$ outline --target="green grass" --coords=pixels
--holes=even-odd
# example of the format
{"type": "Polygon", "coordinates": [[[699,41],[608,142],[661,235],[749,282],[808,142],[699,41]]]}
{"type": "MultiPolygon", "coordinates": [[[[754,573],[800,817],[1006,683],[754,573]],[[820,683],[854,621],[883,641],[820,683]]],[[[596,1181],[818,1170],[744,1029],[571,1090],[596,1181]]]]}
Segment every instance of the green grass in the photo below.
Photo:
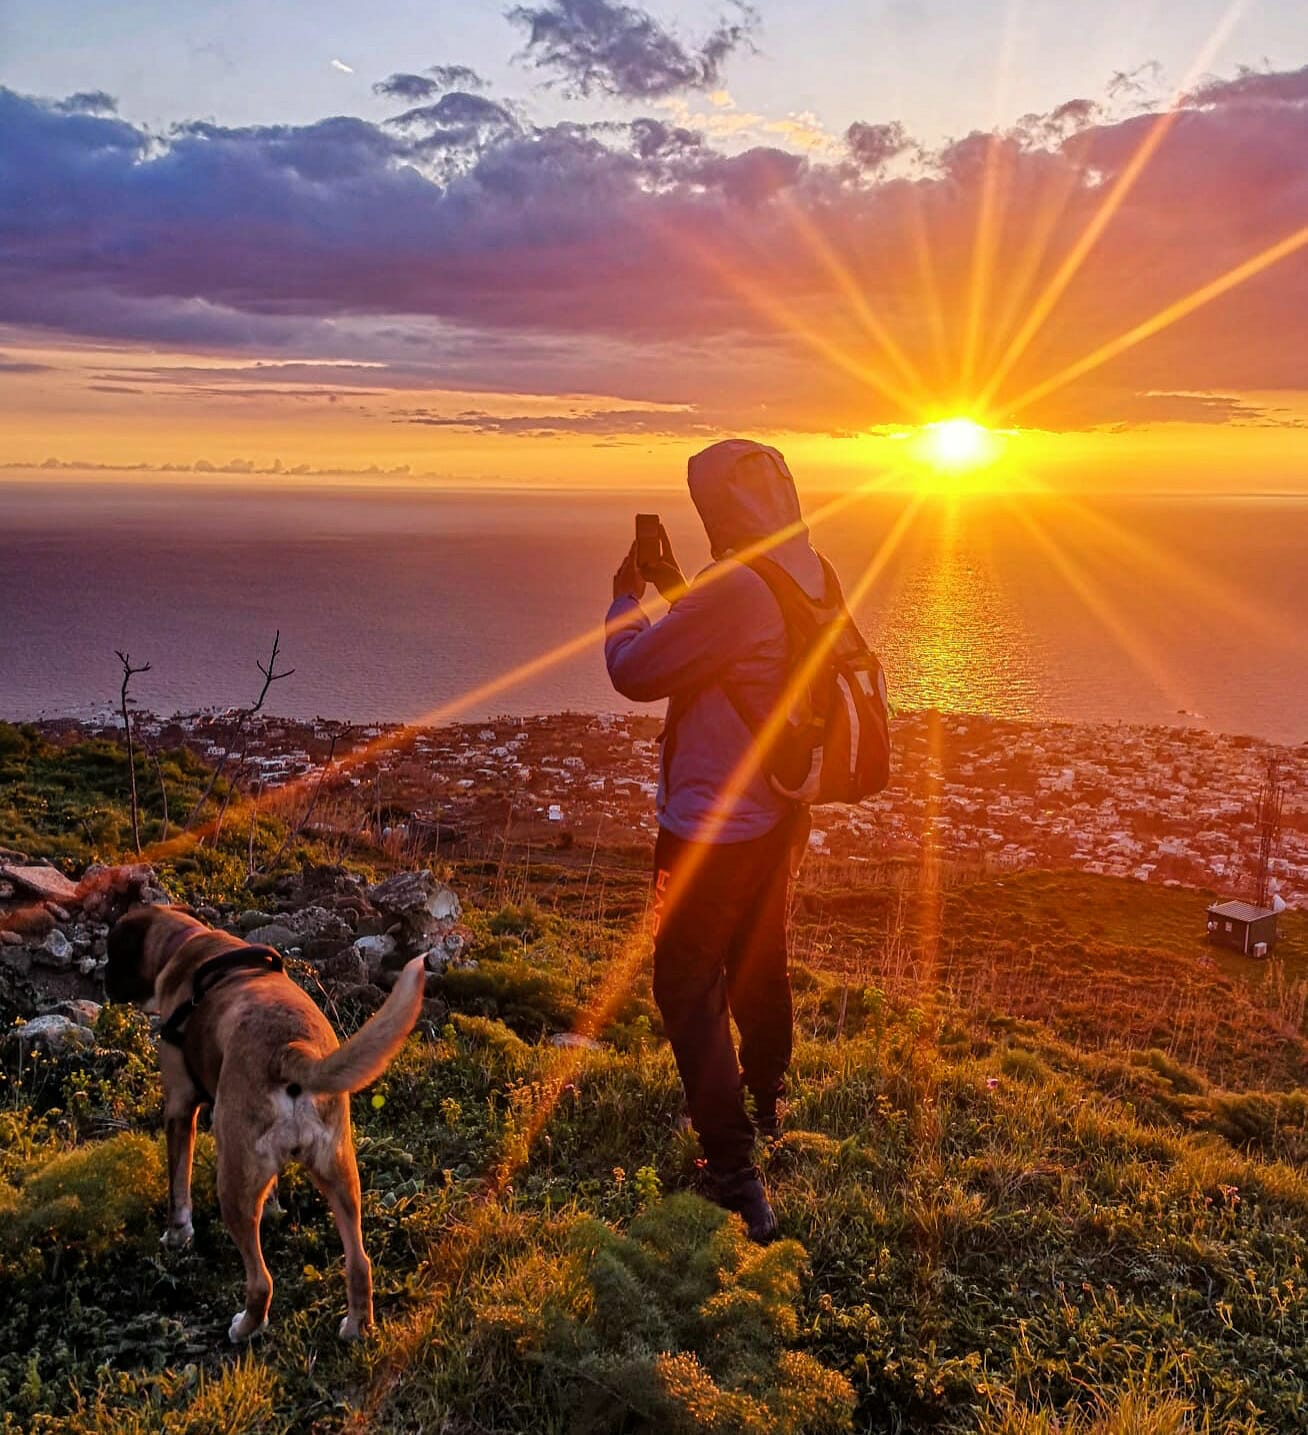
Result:
{"type": "MultiPolygon", "coordinates": [[[[78,874],[90,863],[132,860],[132,838],[128,767],[125,747],[99,738],[60,743],[45,738],[35,726],[0,722],[0,845],[54,862],[69,873],[78,874]]],[[[234,815],[240,803],[233,803],[217,833],[198,846],[194,839],[178,841],[184,824],[207,787],[211,770],[188,749],[160,751],[157,766],[140,750],[135,757],[142,843],[169,890],[185,901],[239,900],[246,888],[251,850],[250,818],[234,815]],[[155,853],[149,850],[166,835],[173,841],[155,853]],[[164,791],[167,795],[169,826],[164,823],[164,791]]],[[[253,855],[260,871],[280,852],[279,870],[291,870],[320,855],[313,843],[297,839],[283,846],[288,829],[280,819],[261,811],[254,822],[253,855]]],[[[220,778],[200,815],[199,829],[218,818],[228,799],[228,783],[220,778]]]]}

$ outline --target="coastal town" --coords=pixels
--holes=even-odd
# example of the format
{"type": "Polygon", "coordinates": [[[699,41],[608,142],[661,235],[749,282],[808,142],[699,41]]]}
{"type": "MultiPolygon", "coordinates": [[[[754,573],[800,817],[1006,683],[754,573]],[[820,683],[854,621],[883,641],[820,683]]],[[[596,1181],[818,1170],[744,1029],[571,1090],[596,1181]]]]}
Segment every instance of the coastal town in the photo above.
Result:
{"type": "MultiPolygon", "coordinates": [[[[1271,761],[1279,775],[1284,807],[1269,891],[1290,907],[1308,908],[1308,744],[1290,747],[1192,728],[1012,721],[926,710],[895,719],[895,768],[888,790],[861,805],[817,809],[809,847],[817,854],[856,865],[916,859],[925,845],[940,858],[990,871],[1056,867],[1241,895],[1254,879],[1257,801],[1271,761]]],[[[654,836],[660,724],[654,718],[628,714],[507,716],[435,728],[202,713],[163,719],[141,712],[132,721],[142,742],[163,748],[184,745],[250,792],[270,793],[292,784],[306,795],[352,797],[382,835],[455,854],[504,839],[541,846],[601,848],[648,847],[654,836]]],[[[42,724],[51,732],[121,735],[121,718],[107,712],[90,721],[42,724]]],[[[328,824],[333,804],[322,801],[313,820],[328,824]]]]}

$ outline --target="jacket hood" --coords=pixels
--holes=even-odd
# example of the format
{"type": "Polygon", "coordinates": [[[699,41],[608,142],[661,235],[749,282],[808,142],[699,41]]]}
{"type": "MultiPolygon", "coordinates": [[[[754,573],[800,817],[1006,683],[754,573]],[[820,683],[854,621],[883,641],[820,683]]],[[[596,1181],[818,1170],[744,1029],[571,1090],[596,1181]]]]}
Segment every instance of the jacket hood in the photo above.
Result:
{"type": "Polygon", "coordinates": [[[715,560],[785,532],[766,555],[783,566],[811,597],[821,598],[826,587],[822,565],[810,541],[793,478],[780,451],[767,445],[746,439],[734,438],[720,441],[692,456],[687,463],[689,492],[705,528],[715,560]]]}

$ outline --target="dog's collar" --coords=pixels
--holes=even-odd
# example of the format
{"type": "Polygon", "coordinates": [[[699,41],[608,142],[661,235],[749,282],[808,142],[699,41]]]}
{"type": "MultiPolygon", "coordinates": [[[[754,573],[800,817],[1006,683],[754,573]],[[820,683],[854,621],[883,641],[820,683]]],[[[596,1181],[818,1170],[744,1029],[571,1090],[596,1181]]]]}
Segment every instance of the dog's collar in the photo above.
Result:
{"type": "Polygon", "coordinates": [[[240,972],[258,975],[278,973],[284,971],[284,963],[280,954],[269,946],[245,946],[206,960],[196,971],[192,979],[192,994],[178,1005],[161,1026],[159,1033],[161,1040],[181,1049],[191,1081],[200,1095],[202,1104],[212,1104],[212,1099],[200,1081],[185,1050],[186,1025],[205,995],[228,976],[240,972]]]}

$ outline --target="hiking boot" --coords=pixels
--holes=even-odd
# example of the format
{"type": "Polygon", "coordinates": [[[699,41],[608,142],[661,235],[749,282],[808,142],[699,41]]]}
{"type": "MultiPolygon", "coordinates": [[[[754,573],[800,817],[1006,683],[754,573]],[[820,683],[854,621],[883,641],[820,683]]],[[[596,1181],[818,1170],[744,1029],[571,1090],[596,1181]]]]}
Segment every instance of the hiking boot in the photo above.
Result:
{"type": "Polygon", "coordinates": [[[749,1240],[764,1246],[777,1238],[778,1232],[776,1217],[768,1198],[765,1185],[757,1169],[750,1166],[729,1175],[711,1175],[706,1195],[724,1209],[740,1215],[745,1223],[749,1240]]]}

